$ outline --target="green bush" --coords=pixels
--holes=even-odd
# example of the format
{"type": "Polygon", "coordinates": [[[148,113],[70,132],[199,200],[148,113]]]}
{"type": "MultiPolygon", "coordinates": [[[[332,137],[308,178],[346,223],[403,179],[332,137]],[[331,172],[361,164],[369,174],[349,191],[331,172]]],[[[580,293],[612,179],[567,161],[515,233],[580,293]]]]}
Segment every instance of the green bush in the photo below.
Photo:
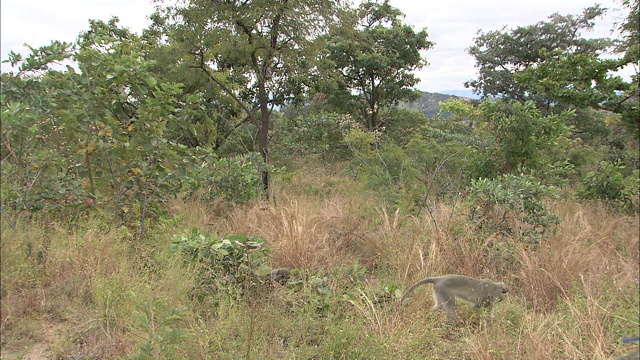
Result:
{"type": "Polygon", "coordinates": [[[215,153],[200,150],[203,154],[192,156],[193,163],[186,162],[188,171],[183,171],[185,178],[185,191],[187,199],[197,196],[208,201],[218,199],[225,199],[237,204],[243,204],[262,195],[263,187],[261,172],[266,165],[258,153],[254,153],[216,159],[215,153]]]}
{"type": "Polygon", "coordinates": [[[186,232],[172,237],[171,252],[183,254],[185,265],[193,266],[197,272],[195,288],[195,294],[198,299],[202,299],[207,295],[213,295],[220,289],[225,288],[229,289],[238,284],[246,284],[270,273],[271,269],[267,264],[269,257],[269,248],[264,247],[264,239],[259,237],[248,237],[244,235],[234,235],[224,238],[213,235],[204,235],[198,228],[193,228],[190,233],[186,232]]]}
{"type": "Polygon", "coordinates": [[[10,61],[20,71],[3,73],[0,82],[1,90],[2,132],[0,149],[3,170],[2,203],[5,216],[15,221],[15,216],[36,211],[45,212],[51,217],[65,219],[91,209],[115,217],[128,226],[139,228],[139,236],[145,235],[146,223],[166,215],[164,204],[180,190],[180,179],[174,177],[174,165],[182,148],[165,137],[168,123],[180,122],[180,112],[176,110],[180,105],[181,84],[157,80],[152,70],[154,63],[145,56],[146,46],[141,38],[118,26],[115,17],[109,22],[91,21],[89,30],[79,36],[75,45],[57,41],[32,51],[25,58],[12,52],[10,61]],[[77,67],[50,66],[66,59],[71,60],[77,67]]]}
{"type": "Polygon", "coordinates": [[[505,231],[512,234],[516,233],[523,238],[534,243],[539,242],[546,232],[554,229],[560,220],[556,215],[552,214],[542,200],[546,197],[555,197],[556,191],[555,187],[544,185],[530,175],[520,175],[504,174],[495,179],[481,179],[473,181],[469,188],[469,197],[472,206],[471,219],[497,227],[497,231],[505,231]]]}
{"type": "Polygon", "coordinates": [[[475,149],[477,154],[471,161],[470,172],[473,178],[487,177],[492,178],[501,173],[513,173],[524,167],[534,170],[545,169],[549,164],[565,159],[554,159],[553,154],[567,143],[571,128],[565,124],[576,116],[573,111],[565,111],[559,114],[543,115],[533,102],[520,102],[500,100],[484,101],[477,107],[470,103],[453,100],[442,104],[443,111],[448,111],[454,114],[454,119],[465,119],[471,125],[475,125],[476,136],[477,141],[469,144],[475,149]]]}
{"type": "Polygon", "coordinates": [[[138,336],[134,337],[138,342],[138,351],[131,356],[132,359],[184,358],[184,353],[179,347],[190,335],[189,330],[181,326],[185,318],[185,312],[180,308],[173,307],[164,299],[153,297],[149,299],[142,299],[131,290],[131,293],[136,301],[140,303],[134,314],[137,321],[132,328],[133,333],[138,336]]]}
{"type": "Polygon", "coordinates": [[[384,137],[401,146],[405,146],[410,139],[419,131],[421,127],[427,124],[428,120],[421,111],[403,108],[394,108],[389,111],[385,118],[385,124],[384,137]]]}
{"type": "Polygon", "coordinates": [[[578,193],[579,197],[583,199],[599,199],[611,205],[612,207],[624,210],[633,210],[638,211],[638,193],[640,184],[639,171],[635,169],[628,177],[623,174],[626,167],[619,162],[613,163],[602,161],[599,165],[597,170],[588,173],[581,179],[581,186],[578,193]]]}
{"type": "Polygon", "coordinates": [[[480,107],[482,114],[481,126],[493,140],[496,146],[494,154],[500,159],[504,173],[516,170],[520,165],[535,169],[547,166],[551,159],[547,154],[557,148],[560,140],[568,136],[570,128],[566,126],[566,122],[572,119],[575,114],[571,111],[566,111],[560,114],[544,116],[533,102],[509,102],[499,101],[485,101],[480,107]]]}
{"type": "Polygon", "coordinates": [[[283,157],[312,156],[319,156],[325,161],[341,160],[349,156],[350,152],[348,146],[342,142],[343,134],[350,126],[348,116],[325,112],[316,113],[312,112],[305,112],[290,119],[284,118],[279,123],[279,128],[276,134],[276,141],[277,146],[275,149],[279,155],[283,157]]]}

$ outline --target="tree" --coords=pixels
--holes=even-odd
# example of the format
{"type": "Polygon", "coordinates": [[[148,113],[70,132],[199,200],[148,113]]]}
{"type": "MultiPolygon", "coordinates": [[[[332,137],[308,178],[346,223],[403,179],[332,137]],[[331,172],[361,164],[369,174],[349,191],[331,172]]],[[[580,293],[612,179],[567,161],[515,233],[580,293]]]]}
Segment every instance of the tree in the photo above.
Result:
{"type": "Polygon", "coordinates": [[[623,121],[634,134],[640,132],[640,118],[638,114],[638,61],[640,60],[639,31],[637,27],[639,13],[637,0],[632,3],[628,1],[623,2],[629,9],[629,14],[625,22],[619,27],[625,39],[618,42],[615,52],[622,53],[623,57],[604,59],[597,53],[574,53],[563,51],[559,49],[551,50],[543,49],[539,51],[541,62],[536,66],[530,66],[523,72],[514,75],[515,80],[531,93],[537,94],[557,103],[569,104],[578,108],[591,108],[610,111],[621,115],[623,121]],[[631,81],[626,81],[614,73],[627,65],[634,66],[636,72],[631,81]]]}
{"type": "Polygon", "coordinates": [[[3,172],[2,195],[3,209],[10,209],[15,215],[24,211],[43,211],[69,215],[98,205],[113,209],[113,213],[124,220],[136,217],[140,222],[140,234],[144,235],[147,219],[163,211],[160,204],[179,191],[176,168],[180,165],[175,159],[180,148],[163,137],[168,123],[176,121],[177,95],[181,87],[173,83],[159,82],[150,70],[152,63],[144,59],[144,45],[138,36],[118,26],[116,17],[107,22],[90,20],[90,30],[81,33],[76,45],[56,42],[33,51],[27,58],[11,53],[8,60],[20,70],[15,74],[2,73],[2,168],[3,172]],[[59,65],[62,60],[73,60],[76,67],[59,65]]]}
{"type": "Polygon", "coordinates": [[[475,92],[486,97],[495,96],[510,100],[526,101],[533,100],[541,108],[549,110],[553,101],[543,94],[532,90],[529,86],[518,81],[517,76],[523,73],[529,68],[536,68],[550,59],[568,55],[582,57],[599,56],[606,52],[612,44],[611,39],[586,39],[581,36],[583,32],[591,30],[595,24],[594,20],[606,13],[604,9],[597,5],[585,9],[581,15],[566,15],[552,14],[547,22],[541,21],[535,24],[514,29],[505,29],[486,32],[480,31],[474,40],[475,44],[468,49],[469,54],[475,57],[478,71],[478,78],[465,83],[465,86],[473,88],[475,92]]]}
{"type": "Polygon", "coordinates": [[[628,114],[625,118],[635,131],[636,136],[640,129],[640,120],[637,115],[639,111],[638,105],[640,96],[640,91],[639,87],[640,79],[640,75],[638,67],[640,63],[640,1],[636,0],[622,0],[622,4],[630,10],[624,22],[620,25],[619,29],[624,38],[620,43],[617,49],[617,53],[624,53],[623,62],[632,66],[636,69],[625,95],[631,100],[631,106],[627,102],[628,114]]]}
{"type": "MultiPolygon", "coordinates": [[[[144,30],[141,37],[147,46],[144,57],[153,62],[152,69],[159,81],[164,81],[184,84],[182,92],[179,96],[181,103],[180,111],[189,110],[194,114],[189,118],[183,117],[181,121],[168,124],[167,133],[168,138],[191,148],[213,149],[218,155],[237,155],[238,150],[233,139],[239,137],[247,138],[249,133],[254,134],[256,129],[250,129],[251,125],[249,117],[245,115],[239,104],[221,88],[204,76],[201,69],[194,67],[193,63],[184,61],[184,54],[179,43],[167,43],[162,24],[163,20],[158,14],[154,14],[152,25],[144,30]]],[[[251,143],[250,139],[246,142],[251,143]]]]}
{"type": "MultiPolygon", "coordinates": [[[[240,106],[249,118],[258,128],[258,150],[267,163],[271,111],[276,106],[281,106],[306,90],[305,80],[314,70],[314,60],[319,49],[317,40],[333,19],[334,12],[342,7],[342,0],[257,0],[251,1],[229,0],[189,0],[180,5],[160,7],[154,17],[155,25],[162,27],[168,43],[175,44],[182,54],[181,60],[202,71],[207,78],[218,86],[240,106]]],[[[263,175],[265,190],[269,188],[269,174],[265,168],[263,175]]]]}
{"type": "MultiPolygon", "coordinates": [[[[618,43],[616,50],[617,53],[624,53],[625,60],[631,63],[638,63],[640,60],[640,1],[636,0],[620,0],[623,6],[629,9],[629,12],[623,22],[619,25],[618,29],[624,38],[618,43]]],[[[636,73],[635,80],[637,86],[638,75],[636,73]]]]}
{"type": "Polygon", "coordinates": [[[330,102],[343,110],[350,112],[354,111],[360,114],[368,130],[378,129],[384,126],[384,120],[380,115],[381,109],[389,108],[401,101],[411,99],[416,95],[412,87],[420,81],[412,72],[428,64],[421,56],[420,51],[429,49],[435,44],[427,40],[428,35],[425,29],[416,33],[412,27],[402,23],[401,18],[405,15],[390,5],[388,0],[381,3],[372,1],[362,3],[358,8],[342,15],[342,24],[331,31],[326,50],[327,66],[335,68],[335,91],[331,91],[330,102]]]}

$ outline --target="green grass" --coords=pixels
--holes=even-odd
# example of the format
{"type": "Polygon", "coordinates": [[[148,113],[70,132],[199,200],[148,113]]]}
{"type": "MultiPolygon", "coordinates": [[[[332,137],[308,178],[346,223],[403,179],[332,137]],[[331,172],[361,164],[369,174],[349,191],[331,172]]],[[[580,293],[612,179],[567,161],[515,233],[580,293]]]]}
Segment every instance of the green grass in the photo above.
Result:
{"type": "Polygon", "coordinates": [[[526,245],[517,238],[486,232],[468,220],[464,203],[443,202],[433,211],[418,215],[387,207],[375,194],[361,189],[357,183],[335,171],[310,168],[305,172],[295,172],[277,183],[277,205],[258,203],[238,207],[216,204],[174,202],[169,208],[176,220],[157,224],[147,239],[136,240],[127,230],[97,217],[78,224],[34,222],[12,228],[2,222],[1,307],[2,357],[7,359],[39,355],[43,358],[282,359],[459,359],[614,358],[632,350],[635,345],[621,344],[619,339],[638,335],[639,287],[638,254],[638,217],[624,217],[594,203],[577,203],[565,200],[551,204],[563,221],[555,233],[537,246],[526,245]],[[239,291],[221,291],[200,301],[191,296],[197,275],[196,267],[184,266],[181,255],[169,252],[171,237],[194,227],[218,235],[242,234],[264,237],[271,248],[270,266],[299,269],[292,285],[264,284],[241,286],[239,291]],[[429,285],[416,290],[393,317],[394,296],[425,276],[457,273],[505,281],[512,291],[508,300],[494,307],[495,317],[491,323],[462,304],[457,325],[449,331],[444,324],[444,315],[433,311],[429,285]]]}

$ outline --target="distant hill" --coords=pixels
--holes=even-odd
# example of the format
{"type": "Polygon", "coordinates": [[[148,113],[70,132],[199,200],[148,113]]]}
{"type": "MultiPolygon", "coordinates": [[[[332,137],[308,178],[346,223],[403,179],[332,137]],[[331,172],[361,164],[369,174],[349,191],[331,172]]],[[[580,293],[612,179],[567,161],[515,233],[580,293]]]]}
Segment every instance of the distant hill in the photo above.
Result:
{"type": "Polygon", "coordinates": [[[465,97],[448,94],[434,93],[426,92],[422,92],[422,97],[415,101],[408,103],[403,103],[399,106],[404,107],[411,109],[418,110],[424,113],[427,118],[431,118],[435,116],[439,113],[440,109],[439,103],[446,101],[451,98],[458,99],[463,99],[467,97],[465,97]]]}
{"type": "Polygon", "coordinates": [[[439,93],[443,94],[452,95],[465,98],[478,99],[480,99],[480,95],[476,94],[473,93],[473,90],[468,89],[465,89],[461,90],[447,90],[439,91],[439,93]]]}

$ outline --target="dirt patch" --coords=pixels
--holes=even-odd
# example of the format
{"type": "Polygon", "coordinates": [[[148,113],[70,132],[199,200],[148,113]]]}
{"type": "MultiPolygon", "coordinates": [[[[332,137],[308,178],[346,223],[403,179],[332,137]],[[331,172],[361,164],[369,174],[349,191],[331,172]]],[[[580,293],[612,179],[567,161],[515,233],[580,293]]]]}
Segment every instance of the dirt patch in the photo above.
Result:
{"type": "Polygon", "coordinates": [[[44,325],[40,340],[27,346],[26,348],[18,350],[9,349],[5,346],[3,346],[0,356],[1,359],[6,360],[18,359],[29,360],[45,360],[53,358],[53,354],[50,349],[50,346],[53,340],[53,337],[56,331],[56,327],[52,325],[44,325]]]}

